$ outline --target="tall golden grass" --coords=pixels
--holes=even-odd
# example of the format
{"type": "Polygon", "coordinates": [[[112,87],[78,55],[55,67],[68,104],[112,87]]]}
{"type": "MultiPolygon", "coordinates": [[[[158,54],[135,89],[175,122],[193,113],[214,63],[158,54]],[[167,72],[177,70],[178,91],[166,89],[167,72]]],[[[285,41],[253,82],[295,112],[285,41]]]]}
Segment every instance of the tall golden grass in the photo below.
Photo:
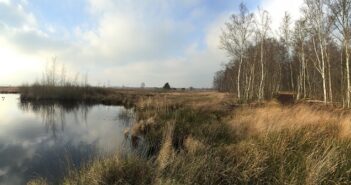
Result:
{"type": "Polygon", "coordinates": [[[317,130],[328,128],[331,133],[337,130],[340,137],[343,136],[347,137],[351,135],[351,114],[344,110],[340,110],[329,108],[325,108],[318,106],[314,106],[302,104],[287,107],[274,103],[268,103],[266,106],[253,108],[246,107],[235,110],[233,118],[228,123],[236,130],[245,130],[245,135],[252,135],[266,134],[272,132],[276,132],[284,130],[296,131],[304,128],[308,130],[308,127],[317,127],[317,130]]]}
{"type": "Polygon", "coordinates": [[[351,157],[350,122],[351,116],[344,111],[325,110],[307,105],[298,105],[286,107],[275,104],[270,104],[260,107],[251,107],[239,108],[227,117],[225,121],[230,127],[232,139],[229,143],[217,146],[200,142],[205,138],[194,139],[192,135],[185,142],[186,149],[179,152],[162,172],[162,182],[177,182],[174,184],[312,184],[350,184],[351,157]]]}

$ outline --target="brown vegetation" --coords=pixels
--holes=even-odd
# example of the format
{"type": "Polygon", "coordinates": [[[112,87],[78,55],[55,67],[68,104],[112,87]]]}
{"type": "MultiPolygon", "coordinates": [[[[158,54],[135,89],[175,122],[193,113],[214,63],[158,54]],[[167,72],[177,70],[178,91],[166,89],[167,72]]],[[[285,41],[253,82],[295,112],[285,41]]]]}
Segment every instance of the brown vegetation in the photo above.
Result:
{"type": "Polygon", "coordinates": [[[19,92],[19,89],[16,87],[3,86],[1,87],[0,88],[0,94],[14,94],[19,92]]]}
{"type": "Polygon", "coordinates": [[[88,164],[82,169],[73,171],[66,177],[63,184],[122,184],[167,184],[171,185],[186,184],[291,184],[351,184],[351,161],[349,157],[351,153],[351,115],[349,111],[326,106],[322,104],[309,104],[303,103],[286,106],[274,101],[261,104],[239,105],[233,106],[229,103],[232,98],[230,94],[210,92],[199,92],[197,93],[157,93],[152,96],[140,98],[135,105],[137,116],[137,123],[126,133],[127,137],[142,137],[148,154],[148,158],[141,158],[137,156],[125,157],[118,155],[104,159],[98,159],[88,164]]]}

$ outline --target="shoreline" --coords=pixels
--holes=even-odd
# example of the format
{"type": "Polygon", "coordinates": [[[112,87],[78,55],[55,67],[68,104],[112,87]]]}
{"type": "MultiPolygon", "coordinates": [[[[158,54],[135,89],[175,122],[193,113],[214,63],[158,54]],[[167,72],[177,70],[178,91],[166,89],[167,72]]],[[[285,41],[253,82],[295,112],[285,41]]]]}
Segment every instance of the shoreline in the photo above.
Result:
{"type": "Polygon", "coordinates": [[[0,86],[0,94],[18,94],[20,93],[19,88],[20,87],[6,86],[0,86]]]}

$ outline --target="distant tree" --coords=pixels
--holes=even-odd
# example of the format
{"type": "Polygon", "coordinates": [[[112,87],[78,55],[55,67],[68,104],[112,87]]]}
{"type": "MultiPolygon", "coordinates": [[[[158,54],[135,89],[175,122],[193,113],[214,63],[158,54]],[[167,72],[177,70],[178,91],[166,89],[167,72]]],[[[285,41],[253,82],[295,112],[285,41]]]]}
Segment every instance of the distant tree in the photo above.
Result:
{"type": "Polygon", "coordinates": [[[172,89],[171,88],[171,87],[168,82],[163,86],[163,89],[168,90],[172,89]]]}
{"type": "Polygon", "coordinates": [[[141,84],[141,88],[145,88],[145,83],[143,81],[141,84]]]}

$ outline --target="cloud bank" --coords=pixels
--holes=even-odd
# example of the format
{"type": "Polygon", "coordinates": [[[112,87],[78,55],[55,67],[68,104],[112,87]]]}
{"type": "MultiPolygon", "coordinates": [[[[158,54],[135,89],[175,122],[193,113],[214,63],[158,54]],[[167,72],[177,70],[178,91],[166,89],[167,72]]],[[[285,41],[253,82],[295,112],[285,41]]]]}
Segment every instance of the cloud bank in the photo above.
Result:
{"type": "MultiPolygon", "coordinates": [[[[152,1],[108,0],[84,0],[75,1],[83,5],[78,12],[73,11],[78,6],[62,7],[61,17],[48,10],[44,0],[38,0],[36,6],[29,1],[21,0],[0,0],[0,85],[29,83],[40,77],[46,63],[54,56],[71,71],[83,74],[87,73],[90,83],[94,85],[110,84],[116,86],[139,86],[143,81],[149,87],[160,86],[167,82],[176,87],[211,87],[213,75],[227,59],[224,52],[219,49],[219,36],[224,22],[240,2],[226,1],[215,3],[211,1],[189,0],[156,0],[152,1]]],[[[258,4],[248,1],[248,5],[255,8],[259,5],[271,12],[273,18],[281,16],[282,12],[281,7],[291,8],[296,5],[290,1],[272,0],[264,0],[258,4]]],[[[274,19],[272,24],[276,24],[274,19]]]]}

